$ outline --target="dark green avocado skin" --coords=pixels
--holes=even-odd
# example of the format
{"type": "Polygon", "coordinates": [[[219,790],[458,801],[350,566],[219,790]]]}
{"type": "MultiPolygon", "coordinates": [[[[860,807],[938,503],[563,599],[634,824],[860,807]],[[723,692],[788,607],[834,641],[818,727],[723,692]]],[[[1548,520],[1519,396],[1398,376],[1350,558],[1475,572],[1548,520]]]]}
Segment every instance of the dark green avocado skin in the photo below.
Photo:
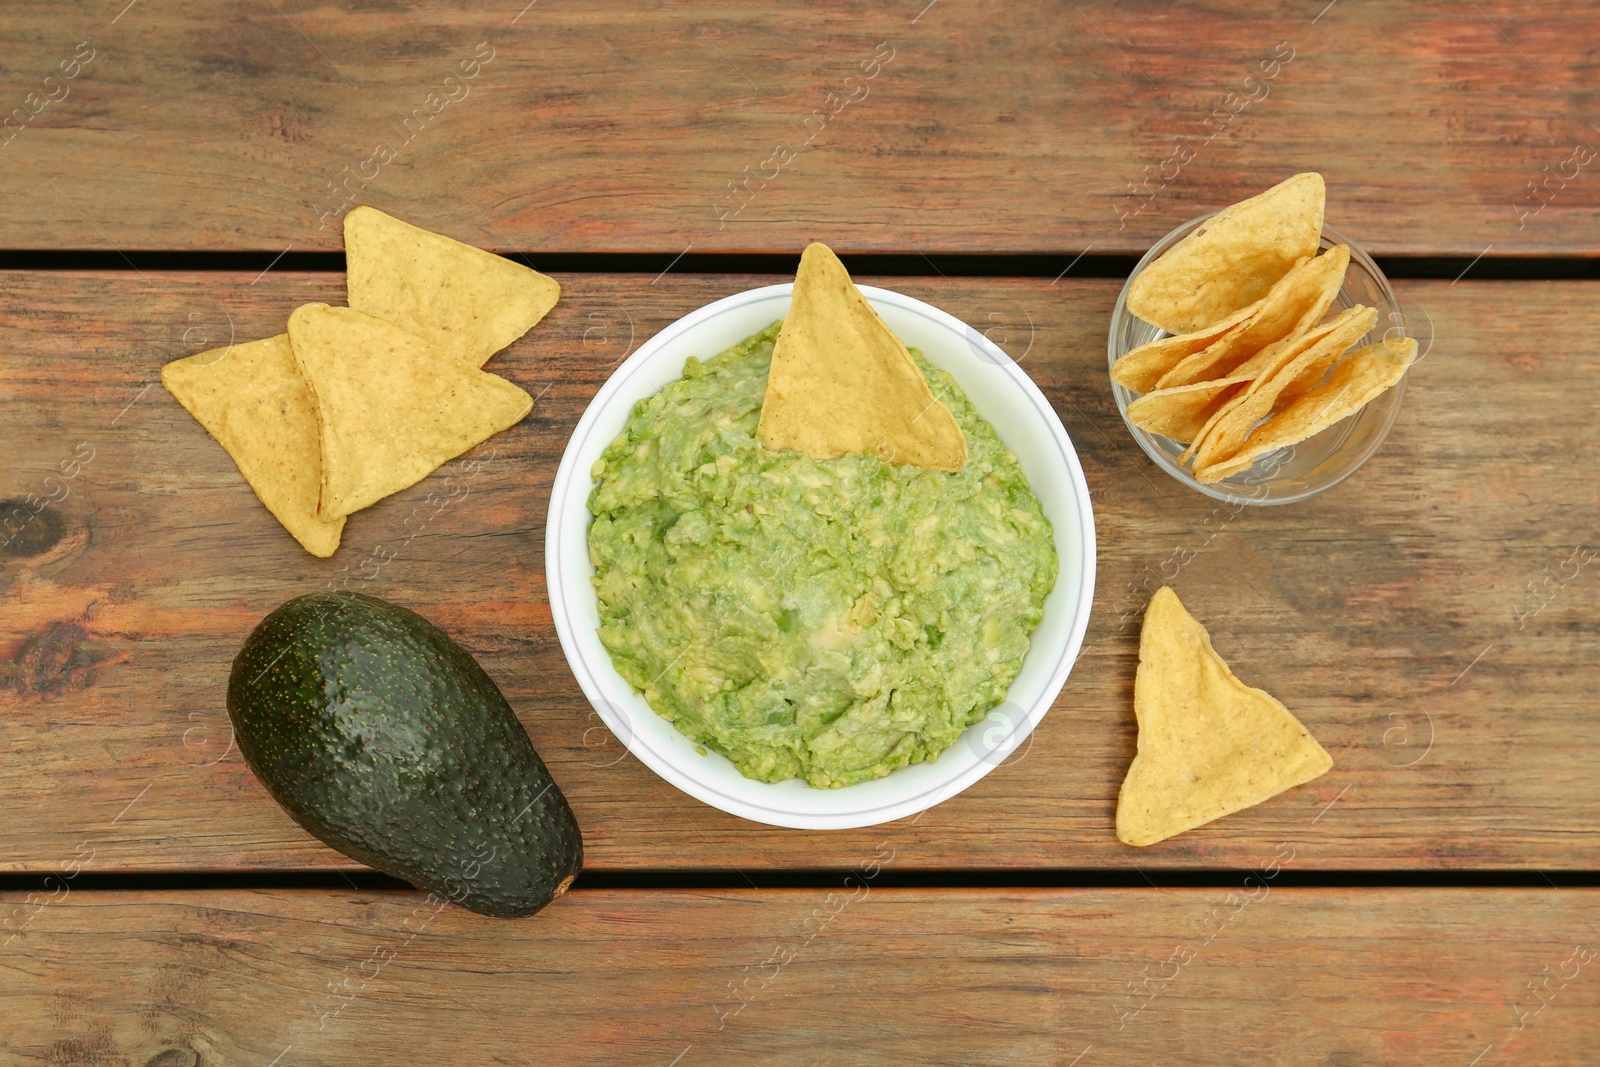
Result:
{"type": "Polygon", "coordinates": [[[533,914],[562,892],[582,867],[582,839],[573,813],[500,690],[469,654],[421,615],[374,597],[342,591],[299,596],[270,613],[247,638],[230,674],[227,703],[239,746],[250,767],[275,799],[309,832],[347,856],[482,914],[506,917],[533,914]]]}

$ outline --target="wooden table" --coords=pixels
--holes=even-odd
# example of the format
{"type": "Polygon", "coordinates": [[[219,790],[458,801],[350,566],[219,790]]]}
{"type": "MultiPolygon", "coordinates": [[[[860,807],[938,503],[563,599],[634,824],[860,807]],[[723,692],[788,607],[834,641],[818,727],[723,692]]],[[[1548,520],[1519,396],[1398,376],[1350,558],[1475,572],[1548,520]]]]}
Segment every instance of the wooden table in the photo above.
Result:
{"type": "Polygon", "coordinates": [[[54,1067],[479,1062],[515,1064],[1597,1064],[1600,1054],[1600,732],[1596,712],[1600,326],[1597,13],[1587,2],[1181,4],[753,3],[308,4],[301,0],[15,0],[3,9],[0,150],[0,497],[51,503],[27,521],[11,510],[0,567],[0,1059],[54,1067]],[[558,456],[584,407],[617,363],[651,333],[716,297],[778,279],[809,239],[833,243],[862,278],[929,300],[981,328],[1019,360],[1056,407],[1084,462],[1101,542],[1094,613],[1082,654],[1055,707],[1023,751],[965,793],[915,818],[865,830],[814,834],[753,825],[691,801],[628,756],[584,701],[555,640],[542,570],[544,512],[558,456]],[[506,691],[584,825],[590,866],[573,891],[535,919],[503,922],[443,908],[322,848],[270,801],[232,747],[221,687],[241,638],[270,609],[388,548],[395,556],[362,586],[427,614],[470,648],[506,691]],[[276,331],[299,302],[344,299],[338,217],[356,202],[533,262],[561,280],[563,302],[493,368],[542,397],[531,418],[498,438],[468,497],[401,532],[443,473],[352,518],[335,558],[311,559],[263,512],[227,457],[156,382],[167,359],[276,331]],[[1221,506],[1168,480],[1135,448],[1114,408],[1103,367],[1107,316],[1133,258],[1175,224],[1307,168],[1327,175],[1330,222],[1381,258],[1424,350],[1392,438],[1355,478],[1309,502],[1273,510],[1221,506]],[[1285,699],[1335,755],[1330,774],[1269,803],[1143,851],[1114,839],[1114,797],[1134,747],[1131,695],[1140,611],[1161,582],[1174,584],[1243,676],[1285,699]],[[842,876],[867,864],[877,871],[864,898],[842,895],[842,876]]]}

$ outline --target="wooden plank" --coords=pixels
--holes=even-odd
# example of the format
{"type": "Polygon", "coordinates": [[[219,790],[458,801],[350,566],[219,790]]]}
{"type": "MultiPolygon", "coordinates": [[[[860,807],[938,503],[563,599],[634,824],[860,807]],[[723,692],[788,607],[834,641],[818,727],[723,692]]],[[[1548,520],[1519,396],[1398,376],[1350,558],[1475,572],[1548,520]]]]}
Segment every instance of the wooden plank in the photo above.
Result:
{"type": "Polygon", "coordinates": [[[1274,889],[1268,881],[1249,891],[888,890],[736,892],[575,892],[532,920],[489,921],[411,894],[256,892],[73,893],[39,910],[0,958],[8,977],[0,989],[8,1063],[65,1067],[243,1063],[457,1062],[466,1048],[474,1062],[541,1065],[763,1063],[812,1067],[817,1064],[1360,1064],[1591,1064],[1600,990],[1595,891],[1274,889]]]}
{"type": "Polygon", "coordinates": [[[11,450],[0,497],[64,494],[37,522],[59,521],[58,540],[36,556],[4,558],[0,694],[1,869],[55,871],[86,841],[96,870],[318,866],[342,861],[299,830],[267,798],[231,746],[221,687],[243,635],[277,603],[340,579],[422,611],[460,639],[504,688],[579,814],[594,868],[844,867],[887,840],[903,867],[1254,867],[1287,840],[1304,868],[1600,867],[1600,736],[1590,683],[1597,639],[1594,554],[1600,445],[1589,432],[1600,319],[1593,283],[1412,283],[1399,287],[1418,332],[1433,338],[1387,447],[1346,484],[1299,506],[1233,511],[1166,480],[1131,443],[1109,397],[1102,345],[1116,282],[901,278],[880,280],[988,328],[1031,372],[1057,408],[1082,456],[1095,506],[1101,552],[1094,615],[1078,666],[1029,747],[966,793],[914,819],[875,829],[815,834],[745,824],[681,795],[628,756],[589,710],[557,646],[545,597],[541,537],[556,460],[585,405],[628,348],[706,301],[770,280],[735,276],[563,276],[564,299],[545,322],[490,366],[543,397],[529,420],[491,442],[492,457],[464,500],[438,511],[426,500],[449,471],[353,517],[338,556],[319,562],[301,551],[258,505],[224,453],[155,382],[162,361],[211,344],[275,332],[297,302],[341,299],[343,276],[40,273],[0,276],[7,299],[0,325],[0,436],[11,450]],[[1111,834],[1115,794],[1134,747],[1131,698],[1140,611],[1160,581],[1171,580],[1243,677],[1285,699],[1335,755],[1332,773],[1271,803],[1148,850],[1126,849],[1111,834]],[[93,451],[72,480],[58,466],[93,451]]]}
{"type": "Polygon", "coordinates": [[[0,138],[19,207],[0,216],[0,248],[337,250],[339,213],[361,201],[498,248],[580,251],[792,250],[817,237],[848,251],[1139,252],[1174,225],[1306,168],[1326,173],[1332,197],[1329,219],[1376,252],[1457,254],[1600,253],[1593,7],[1583,0],[1538,5],[1342,0],[1338,3],[1012,4],[1005,9],[921,0],[782,8],[753,0],[708,4],[474,5],[438,0],[347,10],[329,4],[116,4],[19,0],[6,5],[7,70],[0,105],[15,117],[0,138]]]}

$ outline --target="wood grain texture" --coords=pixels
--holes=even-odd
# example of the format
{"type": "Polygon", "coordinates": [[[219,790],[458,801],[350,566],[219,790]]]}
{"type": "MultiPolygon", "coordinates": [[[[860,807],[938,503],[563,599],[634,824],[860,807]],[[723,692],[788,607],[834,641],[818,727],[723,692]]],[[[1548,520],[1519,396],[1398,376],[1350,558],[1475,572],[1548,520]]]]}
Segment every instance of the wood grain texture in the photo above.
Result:
{"type": "Polygon", "coordinates": [[[772,280],[746,276],[562,276],[563,300],[545,322],[488,366],[542,397],[528,421],[490,441],[465,498],[438,509],[450,469],[351,518],[340,553],[320,562],[302,551],[258,504],[226,455],[155,381],[164,360],[225,341],[269,335],[300,301],[342,299],[342,275],[0,274],[0,437],[10,450],[0,497],[67,494],[38,518],[60,536],[37,554],[0,558],[0,722],[1,870],[58,871],[84,844],[97,871],[317,866],[348,862],[317,845],[269,800],[231,746],[222,693],[230,663],[248,630],[285,599],[341,580],[425,613],[464,644],[502,686],[576,809],[594,868],[850,867],[888,841],[900,867],[1259,867],[1286,841],[1302,868],[1600,867],[1600,733],[1591,686],[1600,643],[1593,551],[1600,545],[1599,444],[1590,432],[1600,316],[1593,283],[1410,283],[1399,291],[1428,354],[1414,370],[1399,422],[1385,448],[1348,482],[1301,505],[1233,511],[1167,480],[1133,444],[1112,405],[1103,354],[1114,281],[880,279],[990,331],[1036,379],[1062,417],[1086,468],[1101,543],[1094,613],[1078,665],[1030,745],[967,792],[913,819],[862,831],[811,833],[754,826],[687,798],[626,754],[585,703],[557,644],[545,595],[541,533],[557,459],[585,405],[629,347],[709,300],[772,280]],[[1114,797],[1134,748],[1131,696],[1140,612],[1162,580],[1171,581],[1241,677],[1281,697],[1335,756],[1330,774],[1269,803],[1151,848],[1132,851],[1113,838],[1114,797]],[[82,447],[93,451],[74,479],[59,471],[82,447]]]}
{"type": "Polygon", "coordinates": [[[1168,1065],[1593,1064],[1593,1020],[1600,1011],[1600,935],[1595,891],[1295,890],[1262,886],[1251,903],[1238,890],[963,891],[573,892],[532,920],[488,920],[411,895],[302,892],[74,893],[35,912],[25,934],[1,951],[0,1045],[18,1067],[140,1067],[462,1062],[547,1065],[864,1064],[1168,1065]]]}
{"type": "Polygon", "coordinates": [[[479,5],[430,0],[342,5],[208,1],[132,4],[12,0],[0,17],[7,48],[0,109],[24,109],[0,139],[11,194],[0,216],[0,248],[339,249],[338,213],[357,201],[503,249],[618,251],[796,250],[815,237],[844,251],[1139,252],[1177,223],[1242,198],[1298,170],[1320,169],[1329,179],[1329,220],[1376,253],[1600,253],[1595,17],[1587,0],[1525,6],[1440,0],[1243,3],[985,5],[899,0],[889,4],[629,3],[479,5]],[[91,58],[68,83],[58,79],[83,42],[91,58]]]}

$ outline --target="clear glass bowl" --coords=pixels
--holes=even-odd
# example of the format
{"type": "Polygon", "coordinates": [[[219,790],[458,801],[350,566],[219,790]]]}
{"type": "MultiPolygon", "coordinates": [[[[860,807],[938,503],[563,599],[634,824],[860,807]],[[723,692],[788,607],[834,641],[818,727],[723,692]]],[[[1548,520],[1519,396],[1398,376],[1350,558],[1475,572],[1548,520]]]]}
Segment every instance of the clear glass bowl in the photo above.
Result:
{"type": "MultiPolygon", "coordinates": [[[[1262,455],[1250,469],[1212,484],[1199,483],[1189,468],[1177,462],[1186,445],[1137,427],[1127,418],[1127,406],[1140,395],[1112,381],[1111,386],[1119,412],[1136,442],[1153,461],[1176,480],[1205,495],[1228,502],[1261,505],[1295,503],[1330,488],[1354,473],[1383,443],[1399,414],[1406,382],[1405,377],[1353,415],[1302,442],[1262,455]]],[[[1324,226],[1320,245],[1325,250],[1342,243],[1350,247],[1350,260],[1344,283],[1330,309],[1329,316],[1358,304],[1376,308],[1380,316],[1372,332],[1356,342],[1357,347],[1404,334],[1404,317],[1387,279],[1368,254],[1332,227],[1324,226]]],[[[1139,262],[1118,298],[1111,319],[1108,347],[1110,364],[1135,347],[1168,335],[1164,331],[1126,310],[1127,291],[1134,278],[1167,249],[1211,217],[1209,213],[1182,224],[1157,242],[1139,262]]]]}

